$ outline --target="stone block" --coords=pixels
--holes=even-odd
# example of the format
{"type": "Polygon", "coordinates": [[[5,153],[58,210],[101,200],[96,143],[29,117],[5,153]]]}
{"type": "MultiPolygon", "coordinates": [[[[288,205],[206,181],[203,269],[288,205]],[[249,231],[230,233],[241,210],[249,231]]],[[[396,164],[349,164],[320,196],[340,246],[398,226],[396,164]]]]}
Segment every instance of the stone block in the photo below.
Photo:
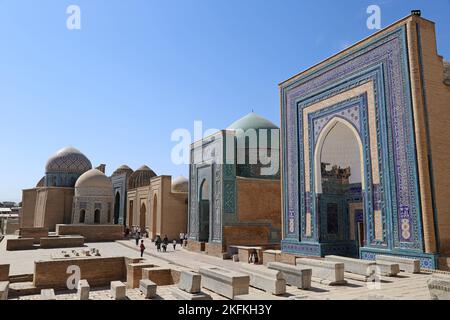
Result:
{"type": "Polygon", "coordinates": [[[203,292],[194,293],[190,293],[180,289],[181,288],[174,287],[169,289],[170,293],[178,300],[194,300],[192,301],[199,300],[212,300],[211,296],[203,292]]]}
{"type": "Polygon", "coordinates": [[[10,264],[0,264],[0,281],[9,281],[9,278],[10,264]]]}
{"type": "Polygon", "coordinates": [[[144,268],[142,270],[142,279],[148,279],[150,280],[159,286],[163,286],[175,284],[176,283],[173,278],[172,269],[168,267],[158,267],[154,266],[156,267],[144,268]]]}
{"type": "Polygon", "coordinates": [[[90,288],[89,284],[87,280],[79,280],[77,288],[77,294],[78,300],[89,300],[90,288]]]}
{"type": "Polygon", "coordinates": [[[237,295],[244,294],[248,294],[249,290],[250,276],[240,273],[217,267],[210,266],[212,267],[201,267],[199,271],[202,277],[202,286],[210,290],[226,297],[232,299],[237,295]]]}
{"type": "Polygon", "coordinates": [[[30,228],[21,228],[19,229],[19,233],[21,238],[33,238],[34,240],[34,244],[39,244],[42,237],[48,237],[49,232],[49,228],[28,227],[30,228]]]}
{"type": "Polygon", "coordinates": [[[144,278],[143,275],[143,269],[146,268],[151,268],[155,266],[154,264],[144,260],[137,263],[132,263],[128,264],[127,269],[127,288],[131,289],[134,288],[138,288],[139,286],[139,281],[144,278]]]}
{"type": "Polygon", "coordinates": [[[325,260],[330,261],[339,262],[344,264],[345,272],[348,272],[360,275],[366,276],[370,276],[373,272],[376,262],[374,261],[364,260],[358,259],[339,256],[329,255],[330,256],[325,256],[325,260]]]}
{"type": "Polygon", "coordinates": [[[126,299],[126,286],[123,282],[119,281],[112,281],[111,284],[111,295],[114,300],[122,300],[126,299]]]}
{"type": "Polygon", "coordinates": [[[6,250],[10,251],[19,250],[25,250],[34,249],[34,238],[21,238],[19,239],[8,239],[6,243],[6,250]]]}
{"type": "Polygon", "coordinates": [[[388,277],[395,276],[399,273],[400,273],[400,268],[398,263],[386,262],[382,262],[377,262],[376,265],[378,271],[379,269],[380,274],[388,277]]]}
{"type": "Polygon", "coordinates": [[[430,294],[432,300],[450,300],[450,275],[438,274],[433,274],[432,276],[427,282],[428,287],[430,294]]]}
{"type": "Polygon", "coordinates": [[[64,236],[62,237],[44,237],[40,238],[40,248],[64,248],[83,247],[84,245],[84,237],[80,236],[64,236]]]}
{"type": "Polygon", "coordinates": [[[269,262],[280,262],[281,257],[281,251],[279,250],[266,250],[262,252],[263,256],[263,261],[264,265],[268,265],[269,262]]]}
{"type": "Polygon", "coordinates": [[[150,280],[146,279],[142,279],[139,283],[139,287],[140,291],[144,294],[146,299],[154,298],[156,295],[157,289],[157,285],[153,282],[150,280]]]}
{"type": "Polygon", "coordinates": [[[189,293],[199,293],[201,290],[201,275],[192,271],[182,271],[180,276],[180,280],[178,286],[178,288],[189,293]]]}
{"type": "Polygon", "coordinates": [[[55,294],[54,289],[42,289],[41,292],[40,296],[40,300],[56,300],[56,298],[55,294]]]}
{"type": "Polygon", "coordinates": [[[330,285],[342,285],[348,283],[344,278],[344,263],[324,260],[315,259],[307,258],[297,258],[296,263],[297,267],[311,269],[312,273],[312,281],[330,285]]]}
{"type": "Polygon", "coordinates": [[[376,255],[376,260],[377,264],[382,262],[397,263],[399,266],[400,270],[410,273],[419,273],[421,272],[420,265],[420,260],[418,259],[409,258],[396,256],[382,255],[376,255]]]}
{"type": "Polygon", "coordinates": [[[9,285],[9,281],[0,281],[0,300],[7,300],[8,298],[9,285]]]}
{"type": "Polygon", "coordinates": [[[311,268],[307,268],[278,262],[270,262],[267,267],[272,270],[279,271],[281,278],[285,280],[286,284],[302,289],[310,289],[311,287],[312,272],[311,268]]]}
{"type": "MultiPolygon", "coordinates": [[[[266,267],[246,264],[241,264],[241,272],[249,275],[250,279],[250,286],[263,290],[270,294],[277,295],[286,294],[286,281],[281,271],[273,269],[267,269],[266,267]]],[[[309,275],[309,286],[311,277],[309,275]]]]}

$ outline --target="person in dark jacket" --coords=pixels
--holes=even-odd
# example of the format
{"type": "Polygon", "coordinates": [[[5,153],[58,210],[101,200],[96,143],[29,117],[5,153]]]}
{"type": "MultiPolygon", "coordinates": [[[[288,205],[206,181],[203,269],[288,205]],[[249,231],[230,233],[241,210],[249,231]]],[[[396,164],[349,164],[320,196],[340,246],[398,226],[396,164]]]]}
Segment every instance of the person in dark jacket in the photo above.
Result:
{"type": "Polygon", "coordinates": [[[141,240],[140,248],[141,256],[142,258],[143,256],[143,254],[145,249],[144,240],[141,240]]]}
{"type": "Polygon", "coordinates": [[[158,234],[155,240],[155,244],[157,248],[157,251],[160,252],[161,250],[161,245],[162,241],[160,236],[158,234]]]}
{"type": "Polygon", "coordinates": [[[163,245],[163,251],[166,252],[168,244],[169,244],[169,241],[167,236],[166,234],[163,240],[162,247],[163,245]]]}

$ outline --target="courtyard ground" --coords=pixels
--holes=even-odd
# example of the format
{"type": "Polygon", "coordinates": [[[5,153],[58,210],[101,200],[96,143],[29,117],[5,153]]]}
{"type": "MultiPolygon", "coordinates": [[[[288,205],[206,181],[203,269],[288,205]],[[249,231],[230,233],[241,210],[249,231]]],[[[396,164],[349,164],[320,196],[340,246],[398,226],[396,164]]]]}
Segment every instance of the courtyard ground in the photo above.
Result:
{"type": "MultiPolygon", "coordinates": [[[[427,283],[431,273],[413,274],[402,273],[396,277],[383,277],[379,286],[349,279],[347,285],[341,286],[329,286],[313,282],[311,290],[302,290],[287,285],[287,292],[284,297],[292,299],[346,299],[392,299],[425,300],[430,299],[427,283]]],[[[156,264],[174,264],[196,270],[202,266],[213,265],[228,269],[239,271],[240,263],[235,262],[188,251],[177,245],[175,252],[170,244],[167,252],[157,252],[154,244],[150,240],[144,239],[146,250],[144,254],[144,258],[156,264]]],[[[6,238],[0,244],[0,264],[10,264],[10,275],[25,274],[33,274],[34,260],[50,259],[52,254],[60,251],[63,249],[43,249],[16,251],[6,251],[6,238]]],[[[116,242],[100,243],[89,243],[85,248],[98,248],[103,257],[116,256],[140,257],[139,249],[135,244],[134,240],[125,240],[116,242]]],[[[109,288],[96,288],[91,290],[91,299],[111,299],[109,288]]],[[[169,291],[170,286],[159,286],[157,299],[169,300],[174,299],[169,291]]],[[[127,289],[127,295],[129,299],[145,299],[138,289],[127,289]]],[[[57,292],[57,299],[76,299],[76,294],[72,292],[57,292]]],[[[213,299],[226,299],[205,289],[203,290],[212,295],[213,299]]],[[[20,299],[38,299],[39,295],[21,296],[20,299]]],[[[250,293],[263,295],[262,291],[250,287],[250,293]]]]}

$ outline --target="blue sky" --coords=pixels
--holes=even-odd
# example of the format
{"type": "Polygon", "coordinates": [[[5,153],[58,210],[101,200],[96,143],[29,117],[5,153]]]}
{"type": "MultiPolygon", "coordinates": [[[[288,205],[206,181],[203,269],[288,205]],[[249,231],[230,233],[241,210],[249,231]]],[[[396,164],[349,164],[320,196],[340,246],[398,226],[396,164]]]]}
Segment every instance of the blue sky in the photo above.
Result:
{"type": "Polygon", "coordinates": [[[158,174],[187,175],[187,167],[172,164],[170,154],[175,143],[170,140],[173,129],[184,128],[193,131],[194,120],[202,120],[205,128],[224,128],[252,110],[279,124],[279,106],[278,83],[374,32],[366,27],[368,5],[377,3],[381,8],[383,27],[409,14],[411,9],[421,8],[424,17],[437,22],[438,49],[441,55],[450,59],[450,0],[401,0],[395,1],[335,0],[126,0],[0,0],[0,114],[1,120],[0,143],[0,201],[20,201],[22,188],[33,187],[43,175],[47,158],[60,148],[69,145],[75,146],[88,156],[94,165],[106,162],[108,174],[125,162],[134,169],[145,163],[158,174]],[[66,25],[66,9],[72,3],[81,8],[81,30],[67,30],[66,25]]]}

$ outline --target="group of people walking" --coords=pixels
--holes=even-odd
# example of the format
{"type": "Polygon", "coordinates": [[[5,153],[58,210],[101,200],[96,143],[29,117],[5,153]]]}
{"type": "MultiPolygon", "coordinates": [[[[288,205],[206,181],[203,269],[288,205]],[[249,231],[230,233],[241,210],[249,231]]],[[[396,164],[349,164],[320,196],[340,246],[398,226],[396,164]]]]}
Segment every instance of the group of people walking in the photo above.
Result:
{"type": "MultiPolygon", "coordinates": [[[[157,252],[166,252],[170,242],[167,235],[165,235],[163,239],[158,234],[154,240],[155,245],[157,249],[157,252]]],[[[141,257],[143,257],[144,252],[146,248],[144,244],[144,240],[141,239],[141,231],[137,228],[132,230],[132,235],[135,239],[136,245],[140,247],[141,257]]],[[[180,242],[182,246],[184,240],[186,240],[187,236],[186,234],[182,233],[180,233],[180,242]]],[[[172,242],[173,250],[176,251],[177,241],[175,238],[172,242]]]]}

